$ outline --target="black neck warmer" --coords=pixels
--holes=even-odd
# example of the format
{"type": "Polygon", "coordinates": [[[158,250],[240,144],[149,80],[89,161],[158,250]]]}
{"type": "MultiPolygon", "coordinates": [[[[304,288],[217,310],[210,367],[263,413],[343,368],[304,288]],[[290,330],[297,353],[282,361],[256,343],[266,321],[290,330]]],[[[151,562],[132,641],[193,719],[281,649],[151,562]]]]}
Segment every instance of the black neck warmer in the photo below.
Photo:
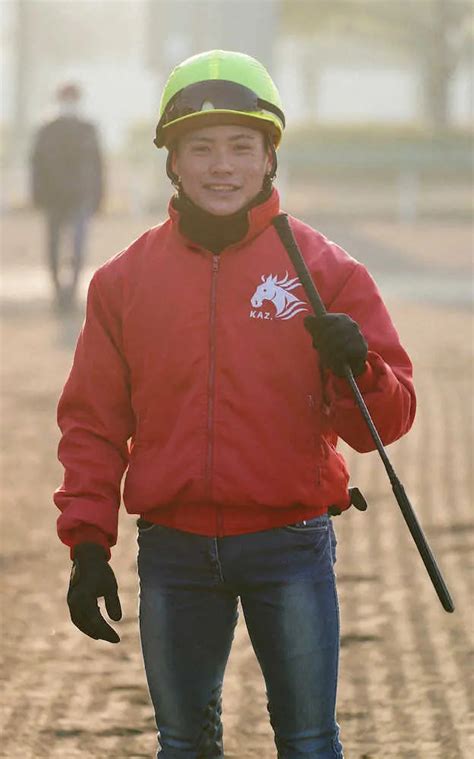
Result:
{"type": "Polygon", "coordinates": [[[270,180],[264,182],[263,188],[252,201],[239,211],[233,214],[224,216],[213,215],[194,204],[181,188],[172,201],[173,207],[180,213],[179,226],[182,235],[215,254],[219,253],[224,249],[244,238],[248,231],[249,224],[248,219],[248,210],[266,201],[272,193],[272,184],[270,180]]]}

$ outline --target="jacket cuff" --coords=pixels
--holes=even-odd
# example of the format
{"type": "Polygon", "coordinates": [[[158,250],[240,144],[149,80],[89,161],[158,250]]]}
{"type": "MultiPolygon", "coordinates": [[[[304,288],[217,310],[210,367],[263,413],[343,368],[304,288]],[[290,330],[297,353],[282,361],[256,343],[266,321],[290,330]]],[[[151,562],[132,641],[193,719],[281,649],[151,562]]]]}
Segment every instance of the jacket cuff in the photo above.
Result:
{"type": "Polygon", "coordinates": [[[99,529],[91,525],[85,524],[76,530],[75,529],[70,548],[70,556],[72,561],[74,558],[74,551],[75,547],[82,543],[95,543],[101,545],[106,551],[108,560],[111,557],[110,546],[109,542],[105,534],[99,529]]]}
{"type": "MultiPolygon", "coordinates": [[[[369,392],[375,389],[379,373],[375,371],[370,359],[365,361],[365,371],[354,379],[361,393],[369,392]]],[[[352,390],[347,380],[343,377],[339,377],[331,372],[328,376],[328,386],[329,394],[337,398],[345,398],[352,397],[352,390]]]]}

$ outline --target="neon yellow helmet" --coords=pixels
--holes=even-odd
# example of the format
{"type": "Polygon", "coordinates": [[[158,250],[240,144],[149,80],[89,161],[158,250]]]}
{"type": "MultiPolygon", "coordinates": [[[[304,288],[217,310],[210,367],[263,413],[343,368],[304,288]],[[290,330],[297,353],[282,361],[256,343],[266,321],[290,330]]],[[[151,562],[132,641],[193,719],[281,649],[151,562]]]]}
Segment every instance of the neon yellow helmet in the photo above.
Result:
{"type": "Polygon", "coordinates": [[[173,70],[165,86],[160,103],[160,117],[154,142],[157,147],[168,146],[181,134],[189,128],[214,124],[243,124],[261,129],[269,135],[276,149],[279,145],[285,125],[285,121],[279,92],[264,66],[257,60],[243,53],[219,50],[212,50],[188,58],[173,70]]]}

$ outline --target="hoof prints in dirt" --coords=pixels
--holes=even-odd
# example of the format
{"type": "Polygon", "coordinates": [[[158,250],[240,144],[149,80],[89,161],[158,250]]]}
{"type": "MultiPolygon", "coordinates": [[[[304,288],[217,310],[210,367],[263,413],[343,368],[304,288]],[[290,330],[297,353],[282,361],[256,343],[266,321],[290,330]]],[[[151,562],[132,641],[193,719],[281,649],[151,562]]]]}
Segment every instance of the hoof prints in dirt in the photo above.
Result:
{"type": "Polygon", "coordinates": [[[80,728],[60,729],[53,730],[51,729],[45,729],[41,731],[43,735],[51,735],[57,738],[73,738],[85,736],[89,737],[93,736],[100,737],[123,737],[139,735],[155,731],[154,727],[149,726],[139,727],[116,726],[100,731],[91,731],[80,728]]]}
{"type": "Polygon", "coordinates": [[[370,643],[381,640],[381,636],[366,634],[349,634],[345,635],[342,635],[340,643],[341,647],[346,647],[358,643],[370,643]]]}
{"type": "Polygon", "coordinates": [[[338,574],[337,579],[338,585],[346,583],[374,582],[378,582],[379,578],[375,575],[349,574],[338,574]]]}

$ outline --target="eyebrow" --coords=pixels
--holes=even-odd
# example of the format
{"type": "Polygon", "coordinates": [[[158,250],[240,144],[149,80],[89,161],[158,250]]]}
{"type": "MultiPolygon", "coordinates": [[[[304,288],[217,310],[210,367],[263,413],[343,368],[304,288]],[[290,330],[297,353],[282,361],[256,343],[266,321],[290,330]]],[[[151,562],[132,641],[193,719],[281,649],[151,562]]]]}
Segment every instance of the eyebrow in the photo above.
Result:
{"type": "Polygon", "coordinates": [[[244,139],[255,140],[257,136],[253,134],[244,133],[240,133],[240,134],[233,136],[229,138],[230,140],[235,141],[240,139],[244,139]]]}
{"type": "MultiPolygon", "coordinates": [[[[229,137],[229,141],[236,141],[240,140],[245,139],[252,141],[256,140],[256,135],[243,133],[242,133],[229,137]]],[[[213,138],[202,136],[189,136],[189,142],[201,142],[212,143],[216,140],[213,138]]]]}

